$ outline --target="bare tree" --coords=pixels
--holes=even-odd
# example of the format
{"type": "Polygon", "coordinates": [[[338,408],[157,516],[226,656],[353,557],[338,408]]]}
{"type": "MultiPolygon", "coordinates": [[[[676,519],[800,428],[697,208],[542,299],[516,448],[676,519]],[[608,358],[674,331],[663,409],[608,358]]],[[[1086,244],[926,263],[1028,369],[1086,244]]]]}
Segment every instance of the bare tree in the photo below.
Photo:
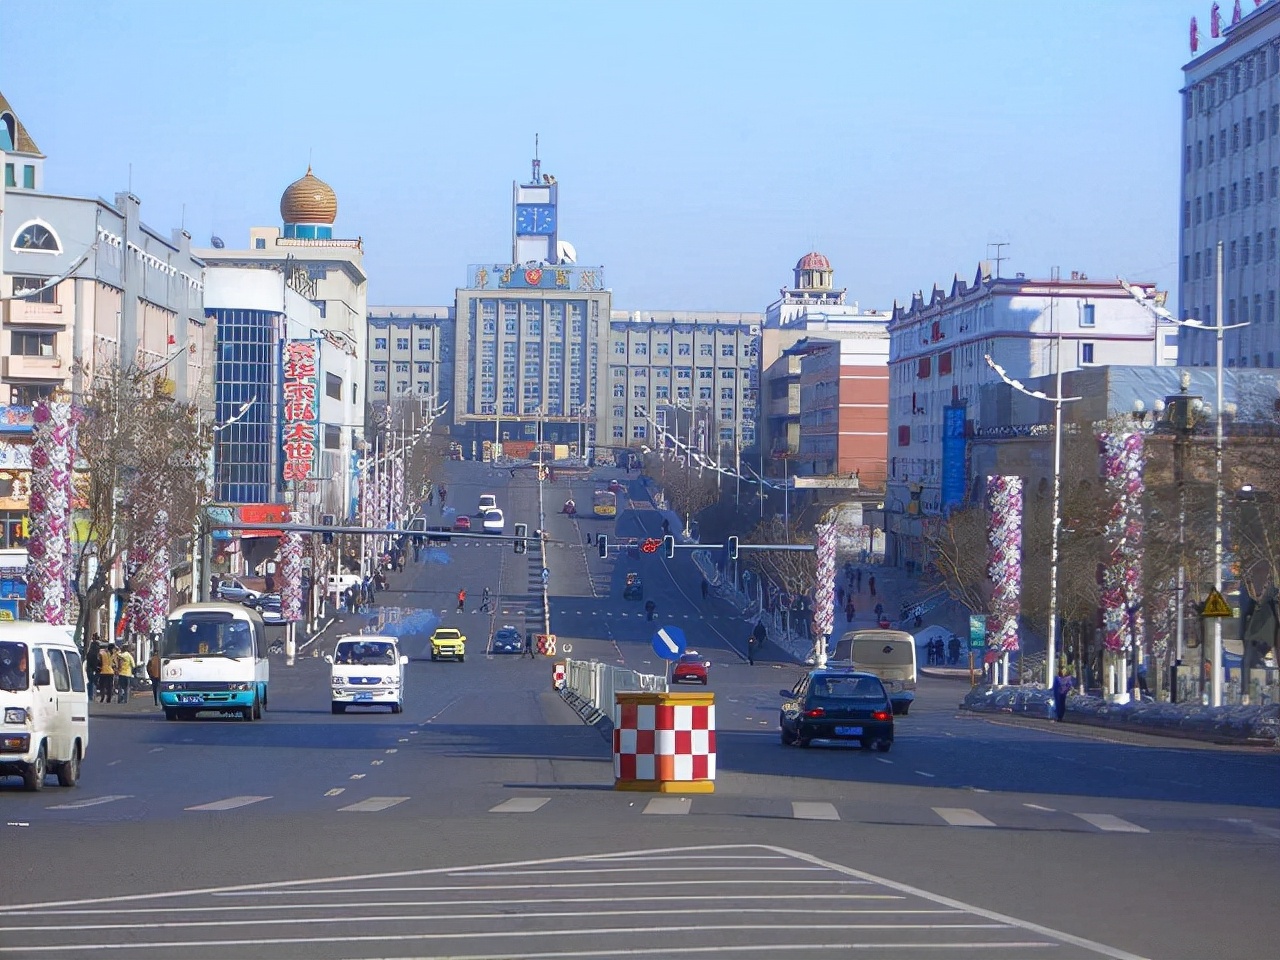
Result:
{"type": "Polygon", "coordinates": [[[74,558],[73,581],[79,605],[77,636],[83,647],[89,624],[112,593],[111,572],[133,545],[161,536],[171,543],[191,535],[197,507],[208,499],[203,465],[211,439],[211,425],[200,420],[196,403],[172,400],[164,388],[169,382],[137,367],[110,362],[95,368],[86,393],[78,399],[80,420],[77,429],[78,464],[84,465],[75,478],[77,511],[85,522],[83,543],[74,558]]]}
{"type": "Polygon", "coordinates": [[[954,600],[973,612],[988,613],[991,596],[990,583],[987,574],[987,533],[989,514],[987,510],[977,505],[952,512],[933,527],[925,545],[931,560],[927,574],[954,600]]]}
{"type": "MultiPolygon", "coordinates": [[[[815,588],[817,574],[816,553],[812,551],[750,551],[749,562],[761,576],[770,580],[789,593],[795,595],[805,595],[815,588]]],[[[813,536],[804,532],[794,523],[789,530],[780,520],[765,520],[758,524],[745,538],[746,542],[754,544],[813,544],[813,536]]]]}

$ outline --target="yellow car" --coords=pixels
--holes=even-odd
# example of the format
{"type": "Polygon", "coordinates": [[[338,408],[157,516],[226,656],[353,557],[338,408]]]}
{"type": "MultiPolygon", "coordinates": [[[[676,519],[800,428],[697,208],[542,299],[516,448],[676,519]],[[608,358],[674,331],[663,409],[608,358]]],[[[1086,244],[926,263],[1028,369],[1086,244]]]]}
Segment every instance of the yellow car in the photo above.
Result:
{"type": "Polygon", "coordinates": [[[444,658],[453,658],[460,662],[465,661],[465,651],[466,637],[456,628],[439,627],[433,633],[430,639],[432,662],[444,658]]]}

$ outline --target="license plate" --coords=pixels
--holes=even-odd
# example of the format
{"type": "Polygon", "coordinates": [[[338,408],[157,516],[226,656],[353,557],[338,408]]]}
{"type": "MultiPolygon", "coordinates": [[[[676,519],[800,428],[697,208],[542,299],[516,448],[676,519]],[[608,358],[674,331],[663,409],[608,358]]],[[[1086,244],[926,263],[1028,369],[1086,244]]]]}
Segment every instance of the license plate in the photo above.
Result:
{"type": "Polygon", "coordinates": [[[837,736],[861,736],[863,732],[863,728],[859,726],[838,726],[834,728],[837,736]]]}
{"type": "Polygon", "coordinates": [[[373,694],[368,692],[363,692],[354,694],[354,701],[373,701],[373,694]]]}
{"type": "Polygon", "coordinates": [[[194,695],[179,695],[177,699],[179,703],[196,704],[203,703],[204,699],[202,696],[194,695]]]}

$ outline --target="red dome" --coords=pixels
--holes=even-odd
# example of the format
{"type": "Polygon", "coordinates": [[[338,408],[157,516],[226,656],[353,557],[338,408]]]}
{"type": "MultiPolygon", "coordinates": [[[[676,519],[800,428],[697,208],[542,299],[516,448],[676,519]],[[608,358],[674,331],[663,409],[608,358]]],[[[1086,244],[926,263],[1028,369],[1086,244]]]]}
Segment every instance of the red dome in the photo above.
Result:
{"type": "Polygon", "coordinates": [[[827,271],[831,270],[830,262],[823,254],[816,252],[810,252],[801,258],[796,266],[796,270],[822,270],[827,271]]]}

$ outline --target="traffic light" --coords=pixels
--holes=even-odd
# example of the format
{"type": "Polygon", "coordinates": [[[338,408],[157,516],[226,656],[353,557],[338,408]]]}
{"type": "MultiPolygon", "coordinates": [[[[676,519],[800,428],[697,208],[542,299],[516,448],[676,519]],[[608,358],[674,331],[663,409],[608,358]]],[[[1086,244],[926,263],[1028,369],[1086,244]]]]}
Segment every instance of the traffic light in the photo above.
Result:
{"type": "Polygon", "coordinates": [[[738,536],[730,536],[727,540],[728,559],[733,560],[738,560],[739,540],[738,536]]]}
{"type": "Polygon", "coordinates": [[[675,556],[675,541],[674,536],[668,535],[663,538],[663,543],[665,555],[667,559],[673,559],[675,556]]]}
{"type": "Polygon", "coordinates": [[[518,523],[514,525],[514,533],[515,537],[514,546],[514,552],[517,554],[525,554],[527,550],[527,544],[526,540],[528,528],[526,523],[518,523]]]}
{"type": "Polygon", "coordinates": [[[603,534],[599,534],[596,539],[599,551],[599,557],[607,560],[609,547],[607,535],[603,534]]]}

